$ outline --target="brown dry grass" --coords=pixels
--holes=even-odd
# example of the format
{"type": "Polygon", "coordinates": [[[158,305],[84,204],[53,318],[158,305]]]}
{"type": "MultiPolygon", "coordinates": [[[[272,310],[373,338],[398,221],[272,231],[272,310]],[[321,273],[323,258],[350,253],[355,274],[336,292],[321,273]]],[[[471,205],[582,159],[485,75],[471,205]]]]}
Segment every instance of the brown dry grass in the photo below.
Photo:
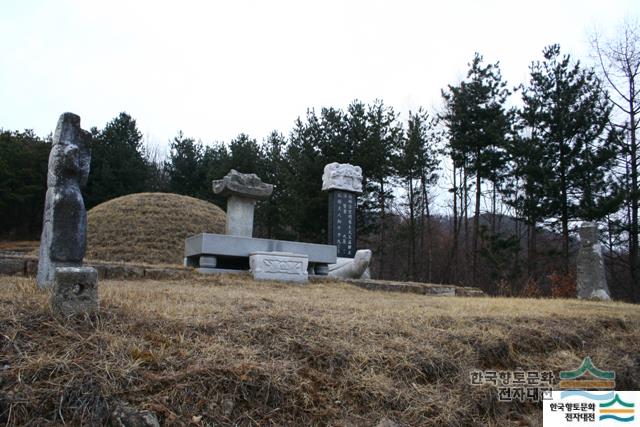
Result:
{"type": "Polygon", "coordinates": [[[88,212],[87,259],[94,260],[156,264],[182,264],[185,237],[203,232],[223,233],[225,225],[225,213],[215,205],[192,197],[166,193],[140,193],[120,197],[96,206],[88,212]]]}
{"type": "Polygon", "coordinates": [[[600,368],[616,370],[619,389],[640,389],[640,313],[637,306],[619,303],[602,303],[561,300],[433,297],[368,291],[335,281],[301,286],[253,282],[245,277],[208,276],[175,282],[131,282],[105,281],[101,283],[102,313],[89,324],[56,322],[47,308],[47,294],[37,291],[31,279],[0,277],[0,423],[11,425],[79,424],[94,425],[109,423],[109,414],[118,402],[156,412],[164,425],[308,425],[371,426],[385,418],[411,426],[540,425],[541,406],[531,403],[499,403],[492,388],[469,386],[470,369],[528,369],[557,371],[576,368],[588,354],[600,368]]]}

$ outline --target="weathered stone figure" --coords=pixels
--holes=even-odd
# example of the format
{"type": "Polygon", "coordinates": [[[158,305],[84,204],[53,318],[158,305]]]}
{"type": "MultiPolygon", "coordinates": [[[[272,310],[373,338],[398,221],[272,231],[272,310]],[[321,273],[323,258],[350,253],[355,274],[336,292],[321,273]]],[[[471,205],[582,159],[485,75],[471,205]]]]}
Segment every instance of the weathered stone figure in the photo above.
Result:
{"type": "Polygon", "coordinates": [[[605,269],[598,236],[597,226],[589,222],[583,222],[579,230],[581,242],[577,260],[577,296],[581,299],[587,299],[610,300],[610,295],[606,280],[605,269]]]}
{"type": "Polygon", "coordinates": [[[47,187],[43,220],[43,228],[40,245],[37,281],[39,288],[52,288],[56,267],[81,267],[86,248],[87,215],[80,189],[87,183],[90,164],[90,145],[91,135],[80,127],[80,117],[71,113],[65,113],[60,116],[55,132],[48,164],[47,187]]]}

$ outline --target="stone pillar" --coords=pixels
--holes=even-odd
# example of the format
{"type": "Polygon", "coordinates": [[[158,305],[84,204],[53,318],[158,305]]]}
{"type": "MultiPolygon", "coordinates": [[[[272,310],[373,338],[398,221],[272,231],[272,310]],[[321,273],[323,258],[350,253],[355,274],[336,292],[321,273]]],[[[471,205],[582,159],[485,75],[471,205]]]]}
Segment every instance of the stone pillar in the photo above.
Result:
{"type": "Polygon", "coordinates": [[[53,284],[56,267],[71,266],[82,266],[86,248],[87,216],[80,188],[87,184],[90,162],[90,148],[91,134],[80,127],[80,117],[71,113],[65,113],[60,116],[55,132],[48,164],[47,187],[43,219],[43,227],[40,244],[37,278],[39,288],[50,288],[53,284]]]}
{"type": "Polygon", "coordinates": [[[261,180],[256,174],[242,174],[232,169],[223,179],[213,181],[213,193],[228,197],[227,201],[226,224],[226,234],[247,237],[252,237],[253,229],[254,208],[257,201],[262,200],[267,200],[271,195],[273,191],[273,185],[264,183],[261,180]]]}
{"type": "Polygon", "coordinates": [[[351,258],[355,257],[357,240],[356,229],[356,217],[357,195],[362,193],[362,171],[360,167],[347,164],[332,163],[325,166],[324,170],[322,190],[329,192],[328,231],[328,244],[337,246],[337,256],[351,258]]]}
{"type": "Polygon", "coordinates": [[[610,300],[610,295],[607,284],[603,258],[599,241],[597,228],[596,224],[584,221],[579,229],[580,241],[580,248],[577,259],[577,297],[580,299],[589,299],[610,300]]]}
{"type": "Polygon", "coordinates": [[[229,235],[252,237],[253,227],[254,211],[256,200],[248,198],[232,196],[227,199],[227,219],[225,233],[229,235]]]}

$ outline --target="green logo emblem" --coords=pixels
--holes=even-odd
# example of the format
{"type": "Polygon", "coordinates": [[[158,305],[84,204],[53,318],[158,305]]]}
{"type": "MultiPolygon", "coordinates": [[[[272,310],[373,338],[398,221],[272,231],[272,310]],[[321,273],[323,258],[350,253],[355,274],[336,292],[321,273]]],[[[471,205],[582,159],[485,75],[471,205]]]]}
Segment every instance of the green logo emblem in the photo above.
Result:
{"type": "Polygon", "coordinates": [[[560,371],[560,378],[561,380],[559,384],[560,389],[580,389],[584,390],[601,389],[615,389],[615,372],[602,370],[596,367],[589,356],[584,358],[580,367],[571,371],[560,371]]]}

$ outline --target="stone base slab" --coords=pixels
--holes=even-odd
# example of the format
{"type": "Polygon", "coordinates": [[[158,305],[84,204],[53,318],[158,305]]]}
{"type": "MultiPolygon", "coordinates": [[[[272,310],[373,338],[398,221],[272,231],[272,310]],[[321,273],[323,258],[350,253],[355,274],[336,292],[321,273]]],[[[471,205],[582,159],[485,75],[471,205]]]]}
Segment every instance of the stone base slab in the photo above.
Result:
{"type": "Polygon", "coordinates": [[[67,317],[84,314],[89,315],[97,314],[99,307],[98,280],[98,275],[96,269],[89,267],[57,267],[54,274],[53,289],[51,297],[51,305],[54,315],[63,317],[67,317]]]}

